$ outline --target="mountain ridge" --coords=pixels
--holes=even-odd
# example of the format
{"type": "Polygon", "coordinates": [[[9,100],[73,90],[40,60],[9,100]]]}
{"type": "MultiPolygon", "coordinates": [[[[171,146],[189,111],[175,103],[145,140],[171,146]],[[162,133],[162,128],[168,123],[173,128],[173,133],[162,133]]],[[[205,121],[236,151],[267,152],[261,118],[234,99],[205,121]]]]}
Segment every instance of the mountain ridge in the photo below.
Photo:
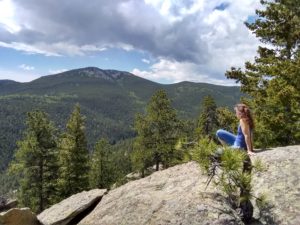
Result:
{"type": "Polygon", "coordinates": [[[119,77],[120,73],[127,74],[127,75],[142,79],[153,83],[165,86],[183,84],[204,84],[216,86],[229,87],[238,87],[240,86],[236,85],[227,86],[215,84],[202,82],[185,81],[175,82],[177,83],[164,84],[152,81],[148,79],[140,77],[132,73],[126,71],[122,71],[111,69],[101,69],[97,67],[88,66],[90,67],[86,67],[75,69],[73,69],[66,71],[54,74],[45,75],[28,82],[21,82],[9,79],[0,79],[0,84],[3,83],[12,83],[27,84],[39,80],[43,79],[47,79],[51,77],[55,77],[64,76],[69,74],[73,74],[77,72],[82,72],[86,71],[91,72],[101,72],[103,76],[104,75],[111,77],[111,76],[114,72],[119,77]]]}

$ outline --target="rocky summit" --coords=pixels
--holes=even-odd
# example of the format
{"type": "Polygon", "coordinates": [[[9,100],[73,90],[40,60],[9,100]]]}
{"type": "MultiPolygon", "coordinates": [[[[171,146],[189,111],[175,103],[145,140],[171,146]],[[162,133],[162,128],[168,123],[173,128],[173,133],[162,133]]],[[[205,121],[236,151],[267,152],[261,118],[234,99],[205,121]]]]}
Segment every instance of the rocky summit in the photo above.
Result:
{"type": "MultiPolygon", "coordinates": [[[[148,177],[138,180],[130,182],[112,191],[105,195],[95,209],[78,224],[83,225],[99,225],[105,224],[109,225],[120,224],[140,225],[144,224],[155,225],[179,224],[183,225],[200,224],[244,224],[233,210],[232,210],[226,202],[219,189],[212,184],[206,189],[207,176],[203,174],[200,168],[196,162],[189,162],[189,163],[178,165],[169,169],[157,172],[148,177]]],[[[264,171],[254,175],[252,182],[254,196],[266,195],[266,207],[258,209],[253,199],[255,221],[251,222],[253,225],[266,224],[277,224],[298,225],[300,222],[300,184],[299,180],[300,170],[300,146],[289,146],[276,148],[265,151],[259,151],[251,160],[260,159],[264,165],[265,169],[264,171]]]]}
{"type": "MultiPolygon", "coordinates": [[[[133,181],[108,192],[104,190],[93,190],[75,195],[42,212],[38,217],[42,224],[53,225],[57,224],[72,225],[188,225],[225,225],[244,224],[236,212],[230,207],[219,189],[211,183],[206,189],[207,177],[196,162],[189,162],[161,171],[156,172],[145,178],[133,181]]],[[[254,213],[254,220],[249,224],[254,225],[300,225],[300,184],[299,180],[300,174],[300,146],[277,147],[266,151],[259,151],[251,160],[260,159],[265,166],[265,170],[254,175],[252,182],[254,196],[266,195],[266,204],[262,207],[257,206],[253,197],[254,213]]],[[[18,218],[14,224],[14,219],[8,216],[12,212],[0,214],[0,224],[9,225],[20,224],[18,218]]],[[[33,217],[30,222],[22,225],[37,224],[33,217]]],[[[23,215],[16,216],[27,218],[30,213],[27,212],[23,215]]]]}
{"type": "MultiPolygon", "coordinates": [[[[79,223],[81,225],[116,224],[147,224],[154,225],[179,224],[183,225],[198,224],[243,224],[236,212],[231,209],[218,189],[211,184],[207,189],[205,189],[207,178],[203,173],[196,162],[189,162],[166,170],[157,172],[146,178],[128,183],[108,193],[93,211],[79,223]]],[[[252,157],[252,161],[260,159],[266,169],[262,172],[255,174],[252,181],[254,196],[261,196],[262,194],[266,196],[266,202],[264,207],[257,208],[254,197],[253,204],[255,207],[254,219],[251,223],[252,225],[267,224],[281,224],[300,225],[300,184],[299,180],[300,170],[300,146],[289,146],[287,147],[276,148],[266,151],[259,151],[256,155],[252,157]]]]}

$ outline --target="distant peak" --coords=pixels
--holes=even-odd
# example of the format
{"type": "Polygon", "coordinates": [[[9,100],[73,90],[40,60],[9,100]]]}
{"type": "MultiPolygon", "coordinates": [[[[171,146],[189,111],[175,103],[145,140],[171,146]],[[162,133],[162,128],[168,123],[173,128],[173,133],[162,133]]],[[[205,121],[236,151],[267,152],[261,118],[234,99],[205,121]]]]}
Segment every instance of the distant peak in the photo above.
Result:
{"type": "Polygon", "coordinates": [[[50,77],[56,76],[57,77],[67,77],[72,78],[76,77],[87,78],[96,78],[108,80],[113,81],[120,79],[122,77],[126,76],[130,76],[130,73],[122,71],[114,70],[105,70],[95,67],[87,67],[83,68],[75,69],[56,74],[43,77],[43,78],[51,76],[50,77]]]}
{"type": "Polygon", "coordinates": [[[79,73],[84,76],[96,78],[108,79],[113,80],[118,79],[123,75],[128,73],[126,72],[125,72],[114,70],[103,70],[96,67],[87,67],[85,68],[79,69],[79,73]]]}

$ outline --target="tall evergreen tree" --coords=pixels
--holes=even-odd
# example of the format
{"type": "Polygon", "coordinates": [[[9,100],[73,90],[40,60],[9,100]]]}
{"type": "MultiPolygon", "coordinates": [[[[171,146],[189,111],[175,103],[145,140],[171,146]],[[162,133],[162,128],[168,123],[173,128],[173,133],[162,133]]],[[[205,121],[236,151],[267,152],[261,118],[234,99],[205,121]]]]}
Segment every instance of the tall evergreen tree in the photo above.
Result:
{"type": "Polygon", "coordinates": [[[175,149],[175,145],[180,135],[181,129],[180,131],[181,123],[177,117],[175,109],[171,106],[171,102],[168,98],[166,92],[163,90],[158,90],[152,97],[147,107],[147,115],[150,129],[152,133],[152,140],[153,144],[152,148],[154,160],[156,166],[156,170],[160,169],[159,168],[159,163],[162,163],[165,168],[169,167],[171,165],[172,161],[176,159],[178,155],[175,149]]]}
{"type": "Polygon", "coordinates": [[[196,129],[196,135],[197,139],[205,137],[214,138],[215,136],[215,132],[218,126],[217,107],[217,106],[213,97],[209,95],[205,96],[202,103],[201,108],[202,109],[199,117],[196,129]]]}
{"type": "Polygon", "coordinates": [[[180,133],[180,122],[177,117],[175,110],[172,108],[170,100],[168,99],[165,91],[159,89],[152,97],[150,101],[147,106],[147,115],[144,117],[140,115],[137,118],[135,126],[136,130],[138,134],[135,144],[135,151],[138,157],[136,158],[141,159],[140,161],[142,169],[151,162],[151,163],[156,165],[156,170],[159,170],[159,164],[162,163],[164,167],[170,166],[174,160],[178,157],[177,153],[175,149],[175,145],[179,137],[180,133]]]}
{"type": "Polygon", "coordinates": [[[59,146],[60,154],[60,171],[59,185],[62,199],[76,193],[83,191],[89,187],[89,153],[87,147],[87,143],[85,133],[84,118],[80,112],[80,106],[77,104],[74,109],[66,126],[66,131],[62,136],[60,140],[59,146]]]}
{"type": "Polygon", "coordinates": [[[268,1],[262,0],[261,3],[265,9],[255,11],[259,18],[253,23],[246,23],[246,26],[266,45],[258,47],[258,55],[253,63],[249,62],[245,62],[245,71],[233,68],[225,73],[228,78],[235,79],[241,84],[241,90],[246,93],[251,97],[248,102],[254,110],[256,120],[256,134],[255,138],[260,146],[299,144],[300,142],[300,69],[300,0],[280,0],[268,1]]]}
{"type": "Polygon", "coordinates": [[[19,200],[22,205],[30,207],[34,212],[40,212],[55,202],[57,193],[57,172],[58,168],[57,159],[57,152],[56,131],[53,124],[45,113],[41,111],[34,111],[27,114],[28,115],[26,123],[27,127],[22,140],[17,143],[18,147],[15,157],[15,159],[10,166],[11,171],[19,173],[21,178],[20,183],[19,200]]]}
{"type": "Polygon", "coordinates": [[[149,167],[153,165],[153,157],[154,155],[152,150],[153,148],[153,143],[152,136],[153,134],[150,129],[149,124],[146,117],[138,113],[135,119],[134,127],[137,133],[137,135],[134,141],[133,148],[133,152],[131,157],[132,159],[133,168],[134,170],[138,170],[141,174],[142,177],[146,176],[145,175],[145,170],[149,167]]]}
{"type": "Polygon", "coordinates": [[[110,149],[111,147],[107,140],[105,139],[100,139],[96,144],[90,162],[91,160],[91,167],[89,176],[90,186],[92,188],[108,188],[111,183],[112,183],[114,176],[113,177],[112,165],[110,154],[111,153],[110,149]]]}

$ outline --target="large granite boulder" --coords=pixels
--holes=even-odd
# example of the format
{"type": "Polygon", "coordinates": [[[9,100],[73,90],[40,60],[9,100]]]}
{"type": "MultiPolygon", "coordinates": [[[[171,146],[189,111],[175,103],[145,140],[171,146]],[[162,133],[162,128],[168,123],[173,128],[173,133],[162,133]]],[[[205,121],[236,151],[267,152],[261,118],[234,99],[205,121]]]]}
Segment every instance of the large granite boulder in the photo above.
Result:
{"type": "Polygon", "coordinates": [[[255,217],[261,217],[260,222],[264,224],[270,224],[274,225],[277,224],[300,225],[300,146],[288,146],[286,147],[280,147],[258,153],[254,158],[259,158],[266,165],[266,171],[255,175],[252,181],[253,185],[254,195],[258,196],[264,192],[266,195],[268,204],[267,204],[260,213],[256,207],[255,213],[255,217]]]}
{"type": "Polygon", "coordinates": [[[31,212],[32,211],[28,208],[14,208],[4,212],[0,213],[0,224],[3,225],[40,225],[40,224],[35,214],[31,212]]]}
{"type": "Polygon", "coordinates": [[[217,189],[211,187],[205,190],[207,177],[203,175],[197,163],[195,162],[190,162],[185,164],[176,166],[163,171],[159,171],[145,178],[130,182],[118,188],[111,191],[103,197],[101,201],[93,211],[78,224],[83,225],[142,225],[144,224],[155,225],[182,224],[180,225],[203,224],[217,225],[243,224],[236,214],[226,203],[224,199],[217,189]]]}
{"type": "Polygon", "coordinates": [[[95,190],[86,191],[73,195],[59,203],[52,206],[44,211],[38,215],[38,219],[45,225],[68,225],[68,224],[72,225],[76,224],[92,210],[98,203],[101,199],[103,195],[107,192],[106,189],[93,189],[95,190]]]}
{"type": "MultiPolygon", "coordinates": [[[[232,211],[218,189],[211,184],[205,191],[207,177],[201,171],[196,162],[190,162],[162,171],[156,172],[150,176],[142,179],[130,182],[108,193],[91,213],[78,224],[84,225],[106,225],[122,224],[126,225],[143,224],[156,225],[179,224],[183,225],[194,224],[243,224],[237,216],[235,211],[232,211]]],[[[266,192],[267,202],[260,210],[255,203],[255,197],[253,201],[255,208],[254,216],[257,218],[251,224],[256,225],[268,224],[277,225],[296,225],[300,224],[300,146],[286,146],[259,152],[255,156],[251,156],[252,160],[260,159],[265,166],[266,170],[255,175],[252,180],[253,190],[253,195],[257,196],[266,192]]]]}

